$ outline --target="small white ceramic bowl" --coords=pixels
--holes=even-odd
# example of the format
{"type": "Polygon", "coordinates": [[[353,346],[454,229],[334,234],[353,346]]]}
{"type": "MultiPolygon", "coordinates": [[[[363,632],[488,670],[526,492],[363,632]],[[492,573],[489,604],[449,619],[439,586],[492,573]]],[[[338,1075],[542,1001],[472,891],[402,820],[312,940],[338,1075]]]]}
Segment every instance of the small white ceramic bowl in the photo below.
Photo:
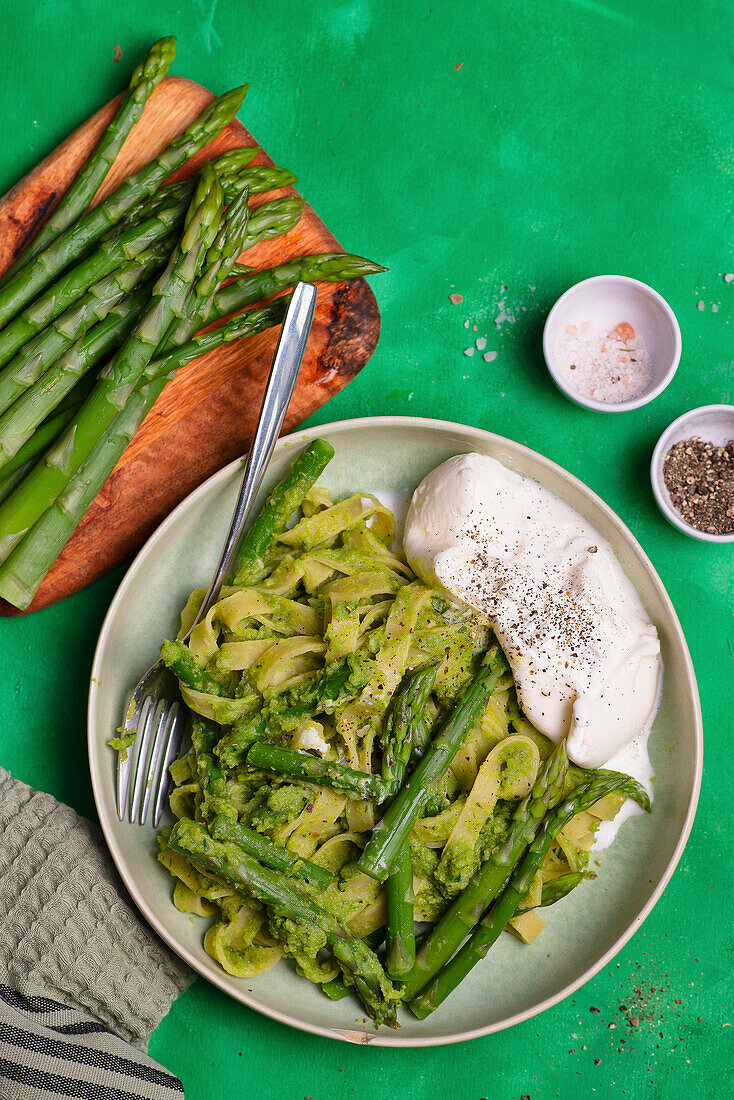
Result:
{"type": "Polygon", "coordinates": [[[668,386],[678,368],[681,352],[681,335],[677,319],[671,308],[657,291],[636,279],[618,275],[605,275],[589,278],[572,286],[556,302],[547,317],[543,335],[543,352],[550,375],[559,389],[575,404],[600,412],[615,413],[636,409],[650,402],[668,386]],[[579,325],[585,322],[605,330],[612,330],[618,323],[629,322],[641,337],[650,355],[653,375],[651,387],[637,398],[621,403],[604,402],[581,394],[568,385],[559,368],[561,341],[567,325],[579,325]]]}
{"type": "Polygon", "coordinates": [[[695,408],[685,413],[672,422],[660,437],[653,453],[651,464],[651,479],[654,496],[661,511],[669,522],[687,535],[703,541],[721,543],[734,542],[734,532],[723,534],[714,534],[700,531],[688,524],[673,505],[663,477],[663,464],[666,454],[675,443],[697,436],[703,440],[721,446],[734,438],[734,404],[713,404],[695,408]]]}

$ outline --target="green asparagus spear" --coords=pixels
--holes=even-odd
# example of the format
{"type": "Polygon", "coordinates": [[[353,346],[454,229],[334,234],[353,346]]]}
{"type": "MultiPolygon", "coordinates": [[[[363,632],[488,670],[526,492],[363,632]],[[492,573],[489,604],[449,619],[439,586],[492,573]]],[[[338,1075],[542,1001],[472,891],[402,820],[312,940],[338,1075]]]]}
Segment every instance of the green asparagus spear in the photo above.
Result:
{"type": "MultiPolygon", "coordinates": [[[[246,147],[230,151],[215,159],[212,164],[220,180],[226,205],[230,205],[246,188],[251,195],[269,192],[297,182],[295,175],[285,169],[275,166],[247,166],[259,150],[255,147],[246,147]]],[[[139,223],[175,202],[190,201],[195,185],[195,177],[164,186],[142,203],[132,208],[125,221],[126,225],[131,226],[139,223]]],[[[114,235],[116,226],[109,232],[114,235]]]]}
{"type": "Polygon", "coordinates": [[[387,719],[382,758],[382,776],[393,797],[403,784],[407,767],[410,762],[416,739],[416,729],[420,729],[417,737],[422,738],[421,720],[426,703],[435,683],[437,665],[433,664],[410,674],[397,693],[391,712],[387,719]]]}
{"type": "Polygon", "coordinates": [[[212,321],[240,309],[245,305],[270,297],[299,281],[320,282],[340,282],[386,271],[387,269],[363,258],[348,254],[336,253],[325,253],[316,255],[297,257],[287,263],[240,278],[217,293],[209,320],[212,321]]]}
{"type": "MultiPolygon", "coordinates": [[[[115,349],[134,324],[140,303],[135,296],[112,311],[112,323],[93,327],[87,338],[81,339],[44,374],[37,389],[28,394],[28,402],[14,405],[10,413],[13,418],[9,424],[0,420],[0,440],[9,441],[9,449],[46,416],[75,383],[77,379],[106,353],[115,349]]],[[[273,303],[272,310],[234,319],[228,326],[198,338],[199,343],[181,350],[172,363],[171,370],[186,363],[225,342],[252,335],[281,322],[286,303],[273,303]]],[[[287,231],[300,214],[302,206],[289,201],[285,209],[279,201],[263,204],[252,216],[242,243],[244,249],[260,240],[262,234],[287,231]]],[[[147,380],[160,377],[163,361],[157,359],[151,371],[146,371],[147,380]]],[[[76,307],[86,310],[89,304],[86,297],[76,307]]],[[[199,316],[197,322],[208,322],[217,318],[199,316]]],[[[258,294],[253,291],[250,302],[257,300],[258,294]]],[[[247,295],[242,295],[242,305],[247,304],[247,295]]],[[[0,394],[2,389],[4,375],[0,375],[0,394]]],[[[45,508],[50,505],[52,498],[46,501],[45,508]]],[[[66,328],[73,329],[71,322],[66,328]]]]}
{"type": "Polygon", "coordinates": [[[242,194],[231,204],[207,253],[203,272],[193,289],[191,298],[181,319],[174,327],[169,337],[166,350],[184,345],[203,322],[210,311],[214,295],[220,282],[228,276],[246,240],[250,214],[248,202],[249,193],[246,187],[242,194]]]}
{"type": "Polygon", "coordinates": [[[410,977],[415,961],[415,941],[413,875],[409,844],[407,841],[400,853],[396,869],[388,876],[386,884],[386,905],[387,921],[386,942],[387,946],[385,964],[387,973],[392,979],[404,981],[410,977]]]}
{"type": "Polygon", "coordinates": [[[233,584],[247,586],[257,582],[262,576],[278,535],[284,530],[289,519],[301,504],[308,491],[318,478],[334,454],[333,448],[323,440],[315,440],[300,454],[285,477],[271,491],[264,507],[246,534],[239,551],[233,584]]]}
{"type": "Polygon", "coordinates": [[[347,793],[356,798],[374,800],[379,804],[389,792],[379,776],[358,771],[333,761],[327,761],[297,750],[263,742],[255,742],[247,754],[247,764],[252,768],[288,776],[347,793]]]}
{"type": "Polygon", "coordinates": [[[327,869],[298,856],[283,846],[263,835],[226,816],[221,815],[214,817],[210,824],[211,834],[216,840],[227,841],[237,845],[248,855],[257,860],[265,866],[278,871],[288,876],[325,889],[334,881],[334,875],[327,869]]]}
{"type": "Polygon", "coordinates": [[[147,100],[167,72],[174,58],[176,40],[173,36],[159,39],[151,48],[141,64],[134,71],[127,91],[124,95],[113,118],[94,150],[49,218],[35,238],[5,275],[3,283],[47,247],[87,209],[115,160],[126,138],[141,116],[147,100]]]}
{"type": "Polygon", "coordinates": [[[190,688],[204,693],[222,697],[226,696],[226,691],[223,685],[212,677],[202,666],[197,663],[187,646],[177,641],[165,640],[161,646],[161,660],[174,674],[181,683],[190,688]]]}
{"type": "MultiPolygon", "coordinates": [[[[43,374],[62,355],[97,322],[105,318],[112,309],[129,296],[134,289],[161,269],[170,253],[171,242],[159,242],[140,256],[99,281],[73,306],[67,310],[21,349],[0,373],[0,436],[3,430],[1,417],[43,374]]],[[[12,447],[5,451],[6,457],[12,457],[12,447]]]]}
{"type": "Polygon", "coordinates": [[[158,158],[124,181],[114,193],[62,233],[42,252],[0,288],[0,325],[5,326],[66,267],[76,259],[108,229],[120,220],[134,204],[153,192],[164,179],[215,136],[231,121],[241,104],[247,89],[243,87],[229,92],[210,105],[197,120],[166,149],[158,158]]]}
{"type": "Polygon", "coordinates": [[[413,998],[438,972],[450,958],[502,889],[524,851],[538,833],[546,813],[563,798],[566,787],[568,759],[564,740],[549,757],[532,790],[516,809],[507,836],[500,846],[482,866],[465,889],[457,896],[448,910],[430,931],[416,958],[414,970],[406,984],[405,995],[407,1000],[413,998]]]}
{"type": "Polygon", "coordinates": [[[191,717],[191,739],[202,798],[197,814],[208,824],[217,814],[238,819],[237,811],[228,795],[224,774],[212,754],[212,750],[220,734],[220,729],[214,722],[194,712],[191,717]]]}
{"type": "MultiPolygon", "coordinates": [[[[39,499],[45,502],[50,491],[57,506],[41,517],[44,522],[36,525],[26,548],[21,552],[16,544],[23,539],[30,524],[17,528],[12,538],[13,551],[0,569],[0,590],[6,590],[9,602],[27,606],[46,572],[69,536],[61,517],[69,517],[69,506],[78,507],[89,498],[84,510],[93,502],[94,478],[87,469],[69,490],[73,475],[101,442],[93,463],[95,471],[106,468],[117,447],[137,429],[139,411],[144,410],[151,390],[166,383],[151,383],[136,391],[136,384],[160,342],[188,298],[191,287],[219,227],[222,214],[222,193],[210,165],[203,165],[200,181],[188,212],[184,232],[168,266],[153,288],[150,306],[107,368],[99,375],[94,388],[60,440],[51,449],[22,483],[34,511],[39,499]],[[123,420],[104,437],[105,429],[125,413],[123,420]]],[[[11,506],[17,498],[17,491],[4,503],[11,506]]],[[[0,551],[11,550],[8,539],[0,551]]]]}
{"type": "Polygon", "coordinates": [[[4,477],[0,478],[0,503],[10,495],[30,471],[34,464],[34,460],[32,459],[22,464],[17,468],[4,477]]]}
{"type": "Polygon", "coordinates": [[[0,470],[0,482],[3,486],[20,468],[26,469],[30,463],[46,450],[51,443],[57,439],[63,429],[73,417],[83,401],[83,396],[80,396],[78,403],[73,404],[67,408],[54,412],[53,416],[48,417],[32,434],[9,462],[0,470]]]}
{"type": "Polygon", "coordinates": [[[441,777],[453,760],[465,737],[478,718],[508,668],[506,660],[498,647],[494,645],[490,650],[474,680],[462,693],[453,711],[410,777],[373,831],[372,836],[361,856],[359,866],[363,872],[383,882],[397,867],[401,851],[420,813],[431,784],[441,777]]]}
{"type": "Polygon", "coordinates": [[[194,336],[190,341],[167,354],[152,361],[141,376],[141,380],[151,381],[189,364],[193,360],[226,343],[251,336],[281,323],[285,315],[290,296],[283,296],[266,306],[249,310],[236,316],[220,328],[194,336]]]}
{"type": "MultiPolygon", "coordinates": [[[[54,497],[48,490],[45,498],[39,498],[38,485],[20,485],[17,491],[21,496],[12,495],[0,508],[0,561],[4,559],[18,540],[19,515],[38,516],[52,504],[54,497]]],[[[69,361],[78,359],[78,373],[82,373],[118,344],[116,334],[109,317],[93,329],[58,362],[62,366],[68,356],[69,361]],[[110,328],[100,331],[110,323],[110,328]]],[[[95,461],[96,472],[89,482],[90,488],[99,490],[109,474],[103,474],[111,461],[110,472],[122,452],[127,431],[136,431],[158,394],[148,389],[145,403],[137,402],[135,408],[128,411],[127,417],[134,425],[122,428],[115,436],[119,450],[115,458],[110,439],[95,461]]],[[[251,335],[280,322],[284,306],[275,301],[263,311],[254,310],[244,317],[234,319],[217,332],[230,339],[251,335]]],[[[364,272],[384,270],[357,257],[327,254],[319,278],[337,280],[356,276],[355,265],[363,265],[364,272]]],[[[312,265],[325,257],[301,257],[292,263],[258,274],[265,276],[270,288],[283,289],[294,275],[298,278],[300,272],[304,277],[315,270],[312,265]]],[[[189,362],[197,344],[196,354],[202,354],[216,345],[217,333],[208,333],[194,338],[191,345],[172,355],[173,366],[189,362]]],[[[238,306],[249,305],[263,295],[263,281],[259,279],[244,287],[245,279],[239,280],[238,306]]],[[[81,517],[80,510],[85,497],[76,497],[76,508],[64,510],[64,533],[59,532],[55,544],[61,548],[74,530],[73,514],[78,514],[77,523],[81,517]]],[[[267,221],[272,226],[279,221],[278,215],[263,216],[271,204],[266,203],[255,211],[248,227],[248,242],[257,226],[267,221]]],[[[141,380],[155,382],[159,393],[166,380],[159,377],[163,362],[159,359],[150,364],[141,380]]],[[[121,302],[118,335],[123,338],[134,324],[135,316],[124,317],[125,303],[121,302]]],[[[286,215],[291,222],[298,214],[298,210],[283,211],[281,203],[281,219],[286,215]]],[[[44,446],[33,452],[37,455],[56,435],[41,436],[44,446]]],[[[232,746],[230,754],[237,758],[250,741],[242,747],[232,746]]],[[[208,323],[216,317],[216,296],[215,307],[207,318],[208,323]]],[[[231,298],[223,312],[232,312],[231,298]]],[[[348,679],[349,670],[345,668],[342,680],[348,679]]],[[[89,504],[97,493],[93,491],[89,504]]],[[[281,229],[287,229],[281,220],[281,229]]]]}
{"type": "Polygon", "coordinates": [[[297,889],[291,880],[277,871],[265,867],[232,843],[213,840],[203,826],[187,819],[181,819],[174,827],[169,839],[170,848],[184,855],[196,866],[253,896],[278,916],[304,923],[321,931],[349,982],[353,984],[369,1013],[380,1023],[396,1026],[396,1008],[400,995],[387,978],[377,957],[363,941],[350,936],[334,917],[297,889]]]}
{"type": "Polygon", "coordinates": [[[153,255],[159,255],[162,244],[166,256],[170,255],[175,238],[172,234],[186,210],[185,202],[161,210],[158,215],[127,231],[116,239],[100,243],[89,256],[57,280],[29,306],[0,332],[0,366],[9,362],[24,345],[73,305],[94,285],[130,261],[134,261],[154,248],[153,255]]]}
{"type": "Polygon", "coordinates": [[[479,961],[483,959],[517,909],[559,833],[575,815],[587,809],[600,799],[618,790],[637,801],[648,813],[651,806],[644,790],[631,777],[617,773],[598,773],[590,781],[574,789],[565,800],[546,816],[541,829],[502,894],[485,916],[460,950],[410,1004],[411,1009],[419,1019],[423,1019],[438,1007],[479,961]]]}
{"type": "MultiPolygon", "coordinates": [[[[0,570],[0,588],[6,590],[9,601],[28,606],[42,580],[110,474],[130,440],[175,370],[147,382],[139,376],[133,392],[112,422],[107,433],[97,442],[46,513],[40,517],[0,570]]],[[[228,214],[231,240],[215,233],[216,221],[202,238],[202,247],[208,246],[205,270],[190,294],[184,294],[176,319],[172,320],[173,336],[167,339],[167,347],[188,336],[210,309],[216,278],[213,273],[226,278],[233,258],[240,249],[247,225],[247,205],[244,196],[242,203],[233,205],[228,214]],[[187,303],[188,319],[183,316],[184,299],[187,303]]],[[[204,166],[201,179],[201,210],[206,207],[206,198],[219,204],[221,197],[218,188],[212,186],[214,176],[211,167],[204,166]]],[[[195,218],[183,235],[194,232],[195,218]]],[[[199,210],[196,195],[191,208],[199,210]]]]}
{"type": "Polygon", "coordinates": [[[542,884],[541,899],[538,907],[549,907],[565,897],[583,881],[590,876],[588,872],[581,871],[579,872],[570,872],[542,884]]]}
{"type": "MultiPolygon", "coordinates": [[[[151,287],[147,283],[111,309],[104,318],[85,332],[26,390],[15,401],[0,417],[0,474],[20,451],[28,444],[39,426],[79,384],[79,380],[105,355],[115,350],[132,329],[149,300],[151,287]]],[[[84,387],[86,396],[90,388],[84,387]]]]}

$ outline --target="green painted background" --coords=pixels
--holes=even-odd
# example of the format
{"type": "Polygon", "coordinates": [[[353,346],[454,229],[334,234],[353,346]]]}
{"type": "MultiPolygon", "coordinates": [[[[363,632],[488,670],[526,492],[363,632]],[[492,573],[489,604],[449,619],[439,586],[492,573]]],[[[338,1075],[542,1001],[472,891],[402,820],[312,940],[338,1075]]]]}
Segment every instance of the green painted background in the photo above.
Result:
{"type": "MultiPolygon", "coordinates": [[[[733,548],[694,543],[665,525],[651,498],[647,464],[656,439],[667,423],[690,406],[732,399],[734,289],[721,276],[734,266],[731,219],[734,9],[720,0],[533,0],[475,3],[320,0],[129,0],[123,5],[91,0],[1,0],[0,188],[8,187],[92,111],[120,88],[148,42],[165,33],[180,36],[175,70],[219,91],[247,79],[252,86],[241,117],[274,158],[298,174],[302,190],[344,245],[391,267],[374,285],[382,311],[382,338],[371,364],[314,422],[385,413],[443,417],[482,426],[528,444],[580,476],[622,516],[656,564],[681,618],[699,678],[707,737],[707,764],[698,818],[680,866],[657,909],[616,961],[572,999],[512,1031],[453,1048],[410,1052],[357,1049],[291,1031],[251,1012],[200,981],[180,1000],[152,1038],[151,1053],[183,1078],[189,1100],[329,1100],[336,1097],[480,1100],[598,1097],[721,1097],[731,1094],[734,1074],[732,951],[732,642],[733,548]],[[539,349],[543,317],[559,293],[582,276],[622,272],[650,282],[670,301],[681,322],[684,352],[677,378],[651,408],[616,416],[595,415],[568,404],[548,382],[539,349]],[[490,364],[462,352],[484,333],[498,358],[490,364]],[[496,302],[503,296],[518,318],[495,329],[496,302]],[[111,61],[116,43],[125,51],[119,66],[111,61]]],[[[94,815],[84,742],[87,681],[98,628],[123,571],[59,606],[21,620],[0,622],[1,686],[0,762],[21,778],[94,815]]]]}

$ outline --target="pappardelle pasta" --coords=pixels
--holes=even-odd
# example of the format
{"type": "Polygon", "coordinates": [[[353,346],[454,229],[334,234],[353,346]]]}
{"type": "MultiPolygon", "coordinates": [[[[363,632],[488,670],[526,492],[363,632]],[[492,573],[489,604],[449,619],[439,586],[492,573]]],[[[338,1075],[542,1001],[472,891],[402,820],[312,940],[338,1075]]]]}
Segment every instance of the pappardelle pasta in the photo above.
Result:
{"type": "MultiPolygon", "coordinates": [[[[646,794],[629,776],[603,770],[585,771],[532,726],[520,709],[508,665],[486,618],[420,583],[394,546],[394,517],[374,495],[362,491],[336,502],[316,481],[334,452],[318,439],[298,457],[286,478],[274,490],[244,540],[234,580],[186,641],[165,641],[161,657],[178,677],[183,699],[192,712],[190,747],[171,767],[173,826],[161,830],[159,859],[175,878],[173,901],[179,910],[209,919],[204,948],[229,974],[248,978],[271,969],[283,956],[334,1000],[355,992],[376,1022],[397,1026],[396,1010],[404,1002],[420,1019],[436,1009],[505,929],[530,944],[544,927],[540,912],[592,877],[588,856],[600,819],[613,818],[628,795],[649,809],[646,794]]],[[[198,590],[184,609],[179,639],[184,638],[204,595],[198,590]]]]}

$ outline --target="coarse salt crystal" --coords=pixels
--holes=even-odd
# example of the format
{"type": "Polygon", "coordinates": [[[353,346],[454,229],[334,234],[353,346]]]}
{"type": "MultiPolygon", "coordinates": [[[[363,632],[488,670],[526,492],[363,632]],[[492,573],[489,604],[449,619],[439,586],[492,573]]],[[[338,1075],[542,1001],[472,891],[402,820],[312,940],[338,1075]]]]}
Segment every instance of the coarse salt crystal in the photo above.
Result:
{"type": "Polygon", "coordinates": [[[472,357],[474,354],[475,349],[473,347],[469,347],[464,350],[464,355],[468,357],[472,357]]]}
{"type": "Polygon", "coordinates": [[[726,273],[723,277],[725,282],[727,283],[731,283],[734,279],[734,273],[726,273]]]}
{"type": "Polygon", "coordinates": [[[650,356],[642,339],[628,322],[620,322],[612,331],[605,331],[586,322],[575,325],[567,325],[559,341],[557,369],[559,374],[569,387],[579,394],[610,404],[617,404],[636,399],[649,389],[653,378],[650,356]]]}
{"type": "Polygon", "coordinates": [[[491,351],[484,354],[483,357],[484,361],[488,363],[494,361],[497,357],[497,351],[491,351]]]}
{"type": "Polygon", "coordinates": [[[476,339],[475,343],[477,350],[482,351],[486,348],[487,342],[486,337],[480,337],[476,339]]]}
{"type": "Polygon", "coordinates": [[[699,300],[697,304],[697,308],[700,312],[705,310],[705,304],[703,300],[699,300]]]}

